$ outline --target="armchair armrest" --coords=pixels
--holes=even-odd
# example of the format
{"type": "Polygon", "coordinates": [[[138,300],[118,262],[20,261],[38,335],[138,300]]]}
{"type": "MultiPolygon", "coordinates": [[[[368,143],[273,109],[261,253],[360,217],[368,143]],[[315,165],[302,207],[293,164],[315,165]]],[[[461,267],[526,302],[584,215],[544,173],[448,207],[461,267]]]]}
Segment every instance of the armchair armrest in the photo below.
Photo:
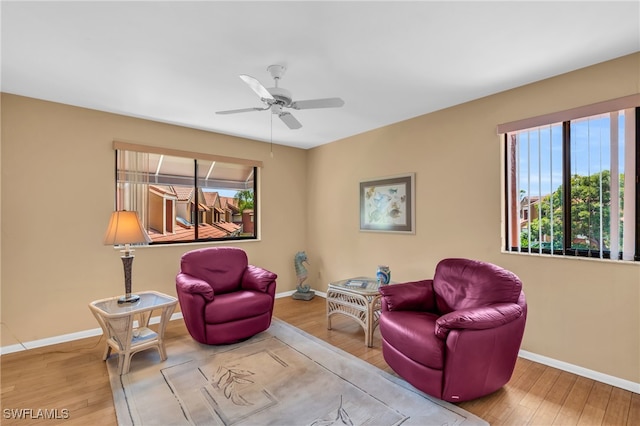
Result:
{"type": "Polygon", "coordinates": [[[522,316],[524,312],[522,306],[514,303],[502,303],[484,307],[467,309],[451,312],[440,317],[436,321],[436,325],[435,334],[440,338],[445,339],[450,330],[455,329],[468,329],[477,330],[495,328],[508,323],[522,316]]]}
{"type": "Polygon", "coordinates": [[[266,293],[271,283],[272,283],[276,280],[277,276],[276,274],[265,269],[252,265],[248,265],[245,271],[242,279],[241,286],[243,289],[259,291],[266,293]]]}
{"type": "Polygon", "coordinates": [[[405,283],[380,286],[379,290],[382,296],[381,310],[385,311],[431,311],[435,310],[435,294],[433,288],[433,280],[425,280],[405,283]]]}
{"type": "Polygon", "coordinates": [[[199,294],[207,301],[212,301],[214,298],[214,293],[213,289],[206,281],[199,279],[187,274],[179,273],[176,278],[176,284],[178,291],[181,291],[185,293],[195,294],[199,294]]]}

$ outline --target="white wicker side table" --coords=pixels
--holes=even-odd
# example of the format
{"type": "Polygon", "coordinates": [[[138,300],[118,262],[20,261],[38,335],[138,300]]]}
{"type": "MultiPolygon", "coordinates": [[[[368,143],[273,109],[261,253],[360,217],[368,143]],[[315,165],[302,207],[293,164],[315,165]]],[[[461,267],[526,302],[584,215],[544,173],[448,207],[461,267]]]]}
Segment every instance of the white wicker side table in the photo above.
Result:
{"type": "Polygon", "coordinates": [[[362,277],[357,277],[330,283],[328,287],[326,298],[328,329],[332,330],[331,321],[331,316],[335,314],[340,314],[348,316],[358,322],[364,330],[365,334],[365,344],[369,347],[373,347],[373,335],[375,328],[379,325],[380,309],[380,294],[378,290],[378,284],[376,278],[362,277]]]}
{"type": "Polygon", "coordinates": [[[118,351],[119,358],[118,365],[120,375],[128,373],[132,355],[137,352],[151,348],[157,348],[162,361],[167,359],[163,337],[166,326],[177,304],[177,298],[153,291],[135,293],[140,296],[140,300],[134,303],[118,304],[119,296],[90,302],[89,307],[99,323],[106,339],[106,347],[102,358],[107,361],[112,349],[118,351]],[[161,311],[160,321],[157,333],[148,328],[150,317],[154,310],[161,311]],[[134,327],[134,322],[137,318],[138,322],[137,327],[134,327]]]}

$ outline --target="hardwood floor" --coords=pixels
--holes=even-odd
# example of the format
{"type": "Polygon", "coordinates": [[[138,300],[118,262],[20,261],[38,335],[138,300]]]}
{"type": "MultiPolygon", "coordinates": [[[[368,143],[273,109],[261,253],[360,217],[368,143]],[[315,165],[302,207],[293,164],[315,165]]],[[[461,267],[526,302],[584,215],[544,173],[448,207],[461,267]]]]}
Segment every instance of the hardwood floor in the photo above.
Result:
{"type": "MultiPolygon", "coordinates": [[[[101,359],[104,343],[101,336],[67,343],[0,356],[1,380],[1,411],[0,424],[5,425],[73,424],[82,425],[116,425],[116,419],[106,367],[101,359]],[[68,409],[68,419],[49,420],[43,419],[11,419],[9,415],[15,409],[32,409],[35,417],[38,409],[57,410],[58,417],[63,417],[68,409]]],[[[519,359],[512,379],[504,388],[484,398],[458,404],[462,408],[481,417],[493,425],[640,425],[640,395],[523,359],[519,359]]],[[[310,301],[295,300],[288,297],[276,300],[274,316],[283,320],[392,374],[382,357],[379,332],[374,333],[374,348],[365,347],[363,330],[353,321],[341,315],[333,316],[333,330],[326,330],[325,299],[317,297],[310,301]]],[[[165,336],[168,355],[171,356],[171,340],[187,333],[183,321],[171,321],[165,336]]]]}

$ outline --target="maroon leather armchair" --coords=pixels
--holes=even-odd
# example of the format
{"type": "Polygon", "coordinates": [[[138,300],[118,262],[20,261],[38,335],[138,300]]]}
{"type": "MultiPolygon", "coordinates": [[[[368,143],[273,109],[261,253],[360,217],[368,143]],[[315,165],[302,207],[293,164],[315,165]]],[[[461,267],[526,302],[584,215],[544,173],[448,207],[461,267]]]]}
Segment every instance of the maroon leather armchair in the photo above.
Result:
{"type": "Polygon", "coordinates": [[[467,259],[443,259],[437,266],[433,279],[385,286],[381,286],[381,314],[379,322],[384,359],[396,373],[418,389],[432,396],[451,402],[459,402],[474,399],[491,393],[499,389],[509,381],[514,369],[525,327],[527,307],[520,279],[513,273],[493,264],[467,259]]]}
{"type": "Polygon", "coordinates": [[[276,287],[276,274],[261,268],[248,264],[247,254],[241,249],[232,247],[209,247],[185,253],[181,258],[180,271],[176,277],[176,289],[186,327],[193,338],[203,344],[223,344],[241,341],[267,329],[271,323],[276,287]]]}

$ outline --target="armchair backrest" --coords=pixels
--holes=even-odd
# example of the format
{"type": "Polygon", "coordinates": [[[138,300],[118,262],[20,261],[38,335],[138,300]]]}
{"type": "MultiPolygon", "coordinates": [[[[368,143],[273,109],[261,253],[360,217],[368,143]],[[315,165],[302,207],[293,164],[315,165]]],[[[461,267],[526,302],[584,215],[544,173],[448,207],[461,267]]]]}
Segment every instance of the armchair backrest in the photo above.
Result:
{"type": "Polygon", "coordinates": [[[187,252],[181,258],[181,273],[190,275],[207,282],[213,289],[215,293],[227,293],[239,289],[243,275],[248,265],[248,259],[246,254],[243,249],[232,247],[208,247],[187,252]]]}
{"type": "Polygon", "coordinates": [[[436,268],[433,283],[437,308],[442,315],[453,311],[470,308],[486,306],[498,303],[518,303],[522,290],[522,284],[519,278],[513,273],[496,265],[476,260],[451,258],[440,261],[436,268]]]}

